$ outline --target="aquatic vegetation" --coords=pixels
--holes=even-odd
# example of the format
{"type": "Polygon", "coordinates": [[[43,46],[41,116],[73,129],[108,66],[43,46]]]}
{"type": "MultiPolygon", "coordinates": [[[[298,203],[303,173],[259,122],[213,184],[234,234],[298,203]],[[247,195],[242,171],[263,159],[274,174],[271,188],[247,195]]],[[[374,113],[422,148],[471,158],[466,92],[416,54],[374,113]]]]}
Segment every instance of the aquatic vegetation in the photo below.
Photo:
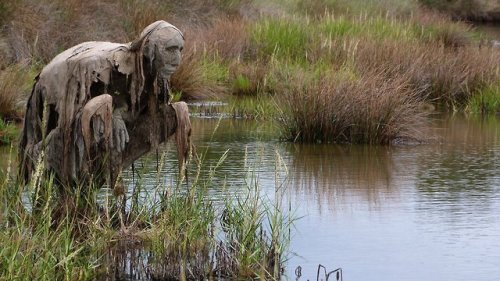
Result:
{"type": "MultiPolygon", "coordinates": [[[[10,166],[5,174],[1,174],[0,197],[0,242],[3,246],[0,250],[0,278],[26,280],[92,280],[128,278],[187,280],[209,278],[250,278],[279,279],[286,259],[291,219],[283,212],[280,197],[271,202],[261,196],[257,180],[247,181],[247,191],[237,196],[224,196],[222,205],[214,205],[206,193],[214,185],[211,178],[199,178],[201,166],[194,173],[193,182],[189,185],[180,182],[171,186],[167,186],[159,173],[156,186],[143,186],[140,174],[132,178],[130,191],[126,192],[128,200],[124,201],[113,195],[111,190],[97,191],[92,185],[66,189],[54,183],[54,179],[42,174],[44,164],[40,157],[37,171],[29,185],[20,185],[14,180],[10,166]]],[[[219,166],[224,160],[224,154],[219,161],[219,166]]]]}
{"type": "Polygon", "coordinates": [[[222,67],[217,60],[208,58],[192,49],[189,48],[183,52],[182,62],[177,71],[171,77],[172,91],[179,93],[182,100],[198,100],[214,98],[223,94],[225,90],[221,81],[226,76],[227,68],[222,67]]]}
{"type": "Polygon", "coordinates": [[[281,101],[284,105],[281,120],[282,129],[284,138],[291,141],[314,142],[388,144],[398,141],[424,141],[426,137],[423,131],[425,120],[425,114],[420,111],[421,101],[417,92],[412,90],[406,78],[400,77],[392,79],[387,79],[385,73],[370,73],[367,77],[363,77],[358,80],[339,80],[334,76],[322,76],[316,78],[301,74],[299,78],[292,81],[300,81],[291,85],[287,92],[286,99],[281,101]]]}

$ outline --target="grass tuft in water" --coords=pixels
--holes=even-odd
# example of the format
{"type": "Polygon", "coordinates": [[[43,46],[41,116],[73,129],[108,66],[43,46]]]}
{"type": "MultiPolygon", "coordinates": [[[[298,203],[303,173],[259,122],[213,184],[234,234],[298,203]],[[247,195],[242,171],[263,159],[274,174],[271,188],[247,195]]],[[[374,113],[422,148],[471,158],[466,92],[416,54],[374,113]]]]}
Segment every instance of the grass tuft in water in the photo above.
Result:
{"type": "Polygon", "coordinates": [[[357,143],[380,144],[388,144],[398,141],[421,141],[425,139],[425,135],[421,130],[425,121],[425,114],[420,112],[421,101],[418,93],[411,88],[407,78],[402,77],[387,79],[385,73],[370,73],[367,77],[363,77],[358,80],[347,80],[337,79],[334,74],[330,76],[309,77],[299,73],[301,77],[292,81],[300,81],[290,85],[286,99],[282,101],[282,111],[281,122],[283,134],[286,139],[291,141],[310,142],[357,143]]]}

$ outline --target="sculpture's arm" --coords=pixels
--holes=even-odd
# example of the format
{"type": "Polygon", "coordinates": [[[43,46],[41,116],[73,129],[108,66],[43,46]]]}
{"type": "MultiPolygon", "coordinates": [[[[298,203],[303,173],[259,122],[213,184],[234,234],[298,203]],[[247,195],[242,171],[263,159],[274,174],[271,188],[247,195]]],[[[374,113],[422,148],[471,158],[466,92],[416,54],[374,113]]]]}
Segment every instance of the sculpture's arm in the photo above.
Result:
{"type": "Polygon", "coordinates": [[[126,145],[129,140],[129,135],[124,121],[122,117],[122,112],[124,109],[120,108],[112,109],[112,102],[113,100],[111,96],[107,94],[103,94],[89,100],[83,109],[81,121],[81,127],[87,153],[89,153],[91,147],[94,143],[98,143],[104,139],[105,143],[109,145],[110,148],[115,150],[120,153],[125,150],[126,145]]]}

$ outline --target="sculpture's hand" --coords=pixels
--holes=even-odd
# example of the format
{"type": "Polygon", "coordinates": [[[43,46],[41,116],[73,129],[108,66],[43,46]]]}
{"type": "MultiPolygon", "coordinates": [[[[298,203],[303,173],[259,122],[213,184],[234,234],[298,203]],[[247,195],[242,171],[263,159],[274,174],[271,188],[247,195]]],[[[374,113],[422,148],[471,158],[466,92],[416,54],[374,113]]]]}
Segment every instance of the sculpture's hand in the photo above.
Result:
{"type": "Polygon", "coordinates": [[[129,135],[124,121],[122,117],[121,110],[117,109],[115,109],[113,113],[112,122],[113,131],[110,143],[112,149],[116,148],[117,151],[121,153],[125,150],[126,145],[129,141],[129,135]]]}
{"type": "Polygon", "coordinates": [[[99,143],[102,138],[108,140],[110,136],[111,132],[112,97],[107,94],[103,94],[92,99],[87,103],[83,109],[81,119],[82,134],[87,152],[90,156],[90,148],[92,145],[91,138],[94,137],[94,143],[99,143]],[[93,132],[91,131],[91,127],[93,127],[93,132]]]}

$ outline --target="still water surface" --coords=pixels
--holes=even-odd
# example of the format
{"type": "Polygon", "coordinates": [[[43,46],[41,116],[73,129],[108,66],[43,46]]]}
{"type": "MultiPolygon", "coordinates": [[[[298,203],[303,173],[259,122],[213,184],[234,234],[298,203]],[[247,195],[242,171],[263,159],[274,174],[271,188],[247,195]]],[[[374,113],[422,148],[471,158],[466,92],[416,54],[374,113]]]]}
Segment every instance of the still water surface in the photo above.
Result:
{"type": "MultiPolygon", "coordinates": [[[[290,246],[292,253],[286,267],[288,279],[295,280],[294,270],[298,266],[302,266],[302,280],[315,280],[317,267],[319,263],[331,270],[342,267],[344,280],[350,281],[431,280],[500,280],[500,118],[491,117],[485,120],[455,116],[436,116],[432,124],[435,143],[415,146],[366,146],[322,144],[310,145],[292,144],[278,141],[275,127],[268,123],[228,119],[192,119],[194,140],[198,153],[205,155],[203,169],[207,170],[216,166],[221,156],[227,152],[227,157],[214,174],[214,184],[210,186],[209,199],[218,202],[224,196],[246,192],[245,180],[258,177],[262,195],[272,198],[275,193],[277,176],[280,183],[286,178],[285,200],[299,219],[295,222],[290,246]],[[286,164],[277,171],[277,164],[286,164]]],[[[142,170],[142,180],[152,188],[156,180],[156,160],[153,154],[137,163],[136,168],[142,170]]],[[[173,148],[163,169],[166,181],[172,181],[177,170],[173,148]]],[[[2,162],[2,168],[8,164],[2,162]]]]}
{"type": "MultiPolygon", "coordinates": [[[[243,192],[249,169],[255,172],[264,196],[273,197],[276,186],[276,162],[286,164],[287,172],[283,168],[279,170],[280,181],[287,174],[288,186],[285,196],[297,218],[291,241],[291,254],[286,271],[289,279],[295,280],[294,270],[298,265],[302,266],[302,280],[315,280],[318,263],[330,270],[342,267],[344,280],[384,280],[500,280],[500,119],[492,117],[487,120],[436,116],[432,124],[435,143],[415,146],[366,146],[322,144],[312,145],[291,144],[277,141],[276,128],[267,123],[239,120],[193,119],[193,136],[198,152],[206,155],[204,169],[215,166],[220,157],[227,151],[227,157],[215,174],[214,185],[210,187],[210,199],[216,201],[230,192],[243,192]]],[[[165,171],[175,173],[174,156],[168,159],[165,171]]],[[[155,166],[150,160],[148,165],[155,166]]]]}

